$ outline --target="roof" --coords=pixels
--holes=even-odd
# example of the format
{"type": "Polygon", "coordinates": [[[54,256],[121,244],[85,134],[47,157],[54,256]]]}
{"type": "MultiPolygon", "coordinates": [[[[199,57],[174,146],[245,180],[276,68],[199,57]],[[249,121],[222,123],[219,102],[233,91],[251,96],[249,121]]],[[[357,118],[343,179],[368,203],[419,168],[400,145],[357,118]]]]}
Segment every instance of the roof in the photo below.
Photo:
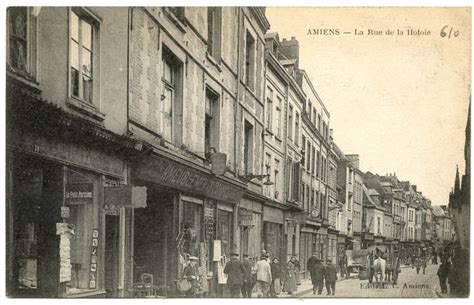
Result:
{"type": "Polygon", "coordinates": [[[363,193],[363,203],[365,206],[377,208],[382,209],[384,208],[374,200],[371,197],[370,193],[374,193],[378,194],[379,193],[375,190],[371,189],[366,189],[368,188],[364,185],[362,185],[363,193]]]}
{"type": "Polygon", "coordinates": [[[432,206],[433,213],[435,217],[446,217],[446,215],[444,211],[441,206],[432,206]]]}
{"type": "MultiPolygon", "coordinates": [[[[374,189],[367,189],[367,192],[369,196],[380,196],[380,193],[378,192],[374,189]]],[[[365,189],[365,186],[364,187],[365,189]]]]}

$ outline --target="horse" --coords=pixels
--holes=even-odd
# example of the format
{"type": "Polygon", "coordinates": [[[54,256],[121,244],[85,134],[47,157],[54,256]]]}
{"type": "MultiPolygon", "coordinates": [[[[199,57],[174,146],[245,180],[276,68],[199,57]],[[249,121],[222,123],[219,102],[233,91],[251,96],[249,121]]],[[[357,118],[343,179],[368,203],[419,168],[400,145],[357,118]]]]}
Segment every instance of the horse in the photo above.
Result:
{"type": "Polygon", "coordinates": [[[376,258],[374,262],[374,276],[377,284],[376,285],[378,288],[380,284],[380,283],[384,284],[386,267],[386,262],[383,258],[379,257],[376,258]]]}

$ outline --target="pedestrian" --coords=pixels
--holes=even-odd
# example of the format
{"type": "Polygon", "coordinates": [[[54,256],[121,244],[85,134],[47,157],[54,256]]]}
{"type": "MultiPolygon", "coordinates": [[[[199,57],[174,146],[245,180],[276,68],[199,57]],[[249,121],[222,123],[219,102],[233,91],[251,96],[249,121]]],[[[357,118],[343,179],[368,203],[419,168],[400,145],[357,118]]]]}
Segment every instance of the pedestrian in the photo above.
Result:
{"type": "Polygon", "coordinates": [[[316,278],[315,274],[314,273],[314,267],[318,262],[317,253],[315,252],[313,252],[312,256],[308,259],[307,264],[307,271],[310,275],[313,286],[313,291],[316,291],[317,287],[317,284],[314,279],[316,278]]]}
{"type": "Polygon", "coordinates": [[[316,290],[319,296],[322,292],[324,283],[324,277],[325,267],[322,263],[321,260],[318,259],[316,264],[313,267],[312,279],[313,287],[313,294],[316,294],[316,290]]]}
{"type": "Polygon", "coordinates": [[[299,261],[297,257],[297,254],[293,254],[294,259],[295,257],[294,263],[295,267],[295,271],[296,277],[295,275],[296,283],[297,285],[301,285],[301,281],[300,276],[301,266],[299,261]]]}
{"type": "Polygon", "coordinates": [[[243,254],[243,260],[242,265],[244,269],[244,272],[242,276],[242,288],[241,292],[243,296],[243,297],[247,297],[250,298],[254,284],[252,280],[252,266],[253,266],[252,262],[250,262],[248,254],[243,254]]]}
{"type": "Polygon", "coordinates": [[[415,267],[415,262],[416,258],[414,254],[411,256],[411,261],[412,269],[416,268],[415,267]]]}
{"type": "Polygon", "coordinates": [[[281,275],[281,267],[279,261],[277,257],[273,258],[271,266],[272,282],[270,289],[270,296],[275,297],[281,293],[281,283],[280,279],[281,275]]]}
{"type": "Polygon", "coordinates": [[[419,273],[421,266],[421,258],[419,257],[418,256],[415,260],[415,266],[417,274],[419,274],[419,273]]]}
{"type": "Polygon", "coordinates": [[[330,259],[327,259],[327,264],[324,270],[324,277],[327,293],[327,295],[335,295],[335,288],[337,277],[337,270],[335,266],[332,263],[330,259]]]}
{"type": "Polygon", "coordinates": [[[256,265],[256,278],[257,282],[256,283],[255,288],[258,292],[258,297],[269,297],[270,286],[272,281],[271,267],[268,262],[268,258],[267,254],[263,254],[259,260],[256,265]]]}
{"type": "Polygon", "coordinates": [[[439,280],[441,291],[441,293],[447,293],[447,280],[450,270],[450,263],[445,259],[443,259],[439,268],[437,272],[438,278],[439,276],[439,280]]]}
{"type": "Polygon", "coordinates": [[[392,280],[393,286],[397,285],[399,273],[401,272],[400,264],[400,260],[397,249],[396,251],[395,249],[391,259],[392,263],[392,280]]]}
{"type": "Polygon", "coordinates": [[[425,257],[423,257],[421,262],[421,266],[423,271],[423,274],[425,274],[425,272],[427,265],[427,258],[425,257]]]}
{"type": "Polygon", "coordinates": [[[232,298],[236,298],[240,297],[240,295],[242,288],[243,280],[243,276],[246,271],[243,265],[239,260],[239,253],[231,253],[231,259],[226,265],[224,269],[224,273],[228,275],[227,282],[228,287],[232,298]]]}
{"type": "Polygon", "coordinates": [[[187,279],[191,284],[191,289],[186,292],[186,296],[191,296],[195,294],[198,289],[198,278],[197,274],[198,274],[197,270],[197,266],[198,258],[194,256],[190,256],[189,258],[189,262],[186,266],[183,271],[183,277],[187,279]]]}
{"type": "Polygon", "coordinates": [[[345,276],[347,280],[349,277],[347,268],[348,262],[347,254],[343,253],[340,259],[340,267],[341,277],[343,277],[345,276]]]}
{"type": "Polygon", "coordinates": [[[369,252],[366,258],[366,263],[368,275],[368,282],[371,283],[373,282],[374,272],[374,262],[373,251],[372,251],[370,252],[369,252]]]}
{"type": "Polygon", "coordinates": [[[297,291],[296,276],[295,265],[294,263],[296,259],[293,255],[290,260],[287,264],[285,274],[284,291],[289,295],[293,294],[293,292],[297,291]]]}

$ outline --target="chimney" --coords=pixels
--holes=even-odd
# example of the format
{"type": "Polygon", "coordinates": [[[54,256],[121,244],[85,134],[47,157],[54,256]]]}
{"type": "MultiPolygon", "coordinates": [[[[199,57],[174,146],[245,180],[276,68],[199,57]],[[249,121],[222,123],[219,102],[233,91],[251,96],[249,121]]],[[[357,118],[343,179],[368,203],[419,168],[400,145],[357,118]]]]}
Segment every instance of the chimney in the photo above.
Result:
{"type": "Polygon", "coordinates": [[[299,43],[294,36],[292,36],[290,41],[285,38],[281,41],[279,51],[288,59],[296,59],[298,64],[299,58],[299,43]]]}

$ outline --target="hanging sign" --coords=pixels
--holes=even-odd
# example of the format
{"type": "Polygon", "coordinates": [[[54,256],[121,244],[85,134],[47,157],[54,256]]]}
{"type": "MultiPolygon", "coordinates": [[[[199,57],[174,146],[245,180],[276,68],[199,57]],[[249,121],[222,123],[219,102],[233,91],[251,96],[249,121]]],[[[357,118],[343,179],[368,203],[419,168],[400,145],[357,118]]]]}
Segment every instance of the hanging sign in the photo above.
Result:
{"type": "Polygon", "coordinates": [[[94,229],[93,232],[92,237],[91,258],[90,266],[89,287],[90,289],[94,289],[97,288],[97,269],[98,251],[97,253],[99,238],[99,233],[98,229],[94,229]]]}

